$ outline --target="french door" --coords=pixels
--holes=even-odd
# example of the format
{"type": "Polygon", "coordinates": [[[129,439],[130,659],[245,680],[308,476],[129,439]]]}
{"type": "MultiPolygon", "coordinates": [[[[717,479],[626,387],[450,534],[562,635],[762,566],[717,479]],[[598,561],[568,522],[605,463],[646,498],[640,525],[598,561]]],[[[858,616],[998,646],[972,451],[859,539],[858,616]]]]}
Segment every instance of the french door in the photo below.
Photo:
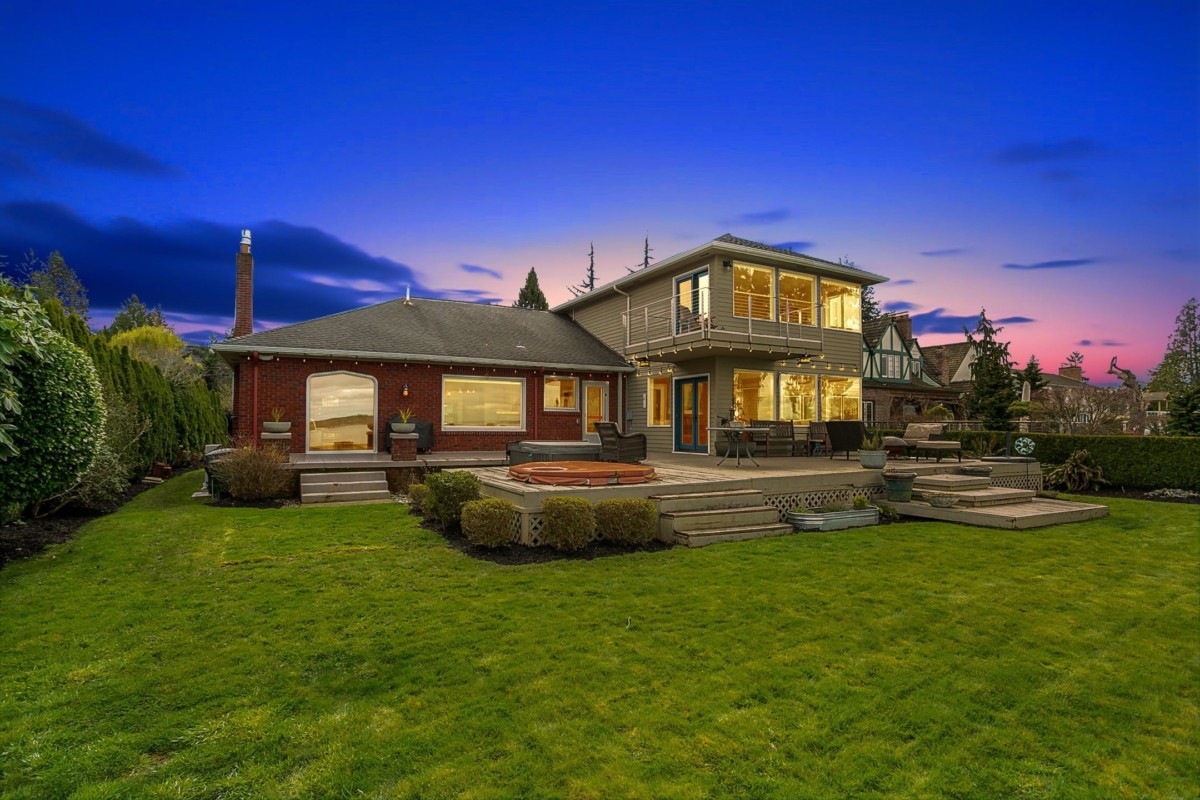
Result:
{"type": "Polygon", "coordinates": [[[708,453],[708,406],[708,377],[686,377],[677,379],[675,386],[674,431],[674,449],[680,452],[708,453]]]}

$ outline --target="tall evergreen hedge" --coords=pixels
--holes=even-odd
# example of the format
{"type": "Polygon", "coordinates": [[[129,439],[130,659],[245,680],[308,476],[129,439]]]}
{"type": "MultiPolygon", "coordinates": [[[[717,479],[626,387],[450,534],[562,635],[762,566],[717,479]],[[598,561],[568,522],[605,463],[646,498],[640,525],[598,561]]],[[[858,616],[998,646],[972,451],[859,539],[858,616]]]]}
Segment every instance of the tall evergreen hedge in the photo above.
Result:
{"type": "Polygon", "coordinates": [[[205,444],[226,442],[227,438],[227,417],[218,394],[212,391],[201,381],[182,386],[172,384],[157,367],[131,357],[126,348],[113,348],[105,338],[91,333],[84,321],[76,315],[66,315],[56,301],[46,305],[47,315],[53,328],[84,350],[93,361],[101,383],[106,390],[133,403],[151,424],[151,428],[138,442],[129,458],[141,475],[147,473],[156,461],[177,464],[191,459],[201,453],[205,444]]]}

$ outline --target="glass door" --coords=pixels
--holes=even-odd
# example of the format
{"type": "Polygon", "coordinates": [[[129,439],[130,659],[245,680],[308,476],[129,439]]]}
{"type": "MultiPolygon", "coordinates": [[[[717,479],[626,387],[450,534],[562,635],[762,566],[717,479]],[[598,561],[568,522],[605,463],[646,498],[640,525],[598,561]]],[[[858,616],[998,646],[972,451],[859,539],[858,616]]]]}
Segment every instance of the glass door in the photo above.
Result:
{"type": "Polygon", "coordinates": [[[675,412],[674,443],[676,451],[708,453],[708,377],[694,377],[677,379],[675,390],[675,412]]]}
{"type": "Polygon", "coordinates": [[[595,429],[595,423],[599,421],[606,421],[608,408],[608,384],[604,382],[584,382],[584,440],[599,441],[599,436],[595,429]]]}
{"type": "Polygon", "coordinates": [[[707,269],[675,279],[675,334],[677,335],[703,329],[707,326],[709,317],[709,299],[708,295],[709,277],[707,269]]]}

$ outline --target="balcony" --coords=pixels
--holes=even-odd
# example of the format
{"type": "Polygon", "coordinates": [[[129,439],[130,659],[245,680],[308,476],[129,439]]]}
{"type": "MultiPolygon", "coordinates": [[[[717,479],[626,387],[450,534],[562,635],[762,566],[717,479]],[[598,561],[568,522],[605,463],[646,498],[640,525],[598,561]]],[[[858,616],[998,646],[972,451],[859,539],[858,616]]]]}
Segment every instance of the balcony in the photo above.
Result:
{"type": "Polygon", "coordinates": [[[825,329],[820,325],[821,308],[817,305],[740,292],[735,293],[732,310],[726,308],[724,313],[713,313],[708,289],[701,289],[690,296],[688,305],[682,305],[677,297],[671,297],[631,309],[624,320],[626,336],[624,354],[632,358],[648,358],[659,361],[677,362],[710,355],[745,355],[780,359],[823,353],[825,329]]]}

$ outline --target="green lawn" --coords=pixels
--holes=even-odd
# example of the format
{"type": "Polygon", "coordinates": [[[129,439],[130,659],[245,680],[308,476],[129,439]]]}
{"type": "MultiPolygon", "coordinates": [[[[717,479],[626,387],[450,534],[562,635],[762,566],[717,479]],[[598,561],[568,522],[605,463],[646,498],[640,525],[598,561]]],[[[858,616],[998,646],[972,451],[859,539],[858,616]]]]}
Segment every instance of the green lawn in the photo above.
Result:
{"type": "Polygon", "coordinates": [[[462,797],[472,798],[1195,797],[1200,769],[1197,705],[1200,668],[1200,507],[1113,500],[1109,519],[1015,534],[925,522],[538,566],[502,567],[461,556],[396,505],[250,511],[212,508],[187,498],[199,479],[192,475],[143,494],[120,512],[90,524],[74,542],[0,571],[0,795],[17,798],[462,797]]]}

